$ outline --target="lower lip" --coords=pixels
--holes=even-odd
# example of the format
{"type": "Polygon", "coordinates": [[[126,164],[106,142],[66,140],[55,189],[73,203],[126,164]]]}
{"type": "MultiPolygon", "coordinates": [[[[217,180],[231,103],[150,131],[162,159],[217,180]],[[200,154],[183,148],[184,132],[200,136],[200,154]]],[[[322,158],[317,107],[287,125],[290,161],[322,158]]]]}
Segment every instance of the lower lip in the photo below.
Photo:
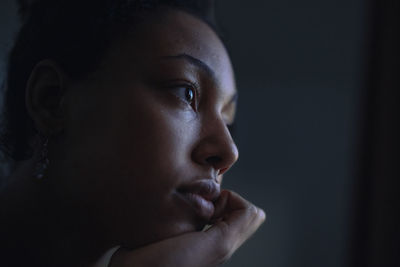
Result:
{"type": "Polygon", "coordinates": [[[193,208],[198,216],[202,218],[207,220],[207,221],[211,219],[211,218],[214,213],[214,205],[212,202],[205,199],[199,195],[191,193],[178,193],[181,199],[182,199],[193,208]]]}

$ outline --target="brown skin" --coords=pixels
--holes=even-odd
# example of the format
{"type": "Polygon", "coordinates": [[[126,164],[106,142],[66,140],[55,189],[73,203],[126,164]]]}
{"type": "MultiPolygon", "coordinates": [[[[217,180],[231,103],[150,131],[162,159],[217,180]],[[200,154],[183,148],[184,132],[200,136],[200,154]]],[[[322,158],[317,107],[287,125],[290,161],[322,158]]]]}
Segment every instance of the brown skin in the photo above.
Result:
{"type": "Polygon", "coordinates": [[[49,136],[49,158],[51,162],[42,182],[31,181],[35,158],[21,166],[6,194],[1,197],[9,204],[1,209],[10,222],[7,235],[10,240],[23,240],[24,249],[32,251],[38,262],[46,258],[50,266],[87,266],[108,249],[117,245],[124,247],[114,255],[112,266],[173,266],[216,266],[225,260],[258,228],[265,218],[264,212],[232,192],[223,191],[215,206],[213,218],[200,217],[193,209],[175,196],[179,188],[198,180],[222,181],[222,176],[238,159],[238,151],[226,125],[232,123],[235,107],[234,96],[236,92],[233,73],[229,57],[219,38],[206,24],[186,13],[174,10],[161,10],[145,21],[130,37],[115,42],[103,60],[101,67],[84,81],[74,82],[53,62],[48,60],[40,62],[33,72],[28,84],[26,101],[29,113],[39,131],[49,136]],[[216,222],[208,232],[198,232],[211,219],[216,222]],[[194,96],[192,101],[189,96],[191,92],[194,96]]]}

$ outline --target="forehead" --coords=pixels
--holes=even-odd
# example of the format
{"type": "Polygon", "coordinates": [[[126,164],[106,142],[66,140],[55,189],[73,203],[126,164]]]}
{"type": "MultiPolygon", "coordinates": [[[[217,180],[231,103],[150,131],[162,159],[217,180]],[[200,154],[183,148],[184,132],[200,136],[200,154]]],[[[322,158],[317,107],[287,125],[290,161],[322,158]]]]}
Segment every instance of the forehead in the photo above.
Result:
{"type": "Polygon", "coordinates": [[[227,52],[223,44],[215,32],[205,23],[199,19],[185,12],[177,10],[161,10],[151,15],[141,23],[139,27],[132,32],[131,36],[119,49],[115,49],[117,59],[123,59],[128,64],[134,64],[140,62],[153,62],[157,59],[165,57],[186,54],[203,62],[215,73],[215,77],[218,83],[229,95],[233,95],[236,90],[232,65],[227,52]]]}

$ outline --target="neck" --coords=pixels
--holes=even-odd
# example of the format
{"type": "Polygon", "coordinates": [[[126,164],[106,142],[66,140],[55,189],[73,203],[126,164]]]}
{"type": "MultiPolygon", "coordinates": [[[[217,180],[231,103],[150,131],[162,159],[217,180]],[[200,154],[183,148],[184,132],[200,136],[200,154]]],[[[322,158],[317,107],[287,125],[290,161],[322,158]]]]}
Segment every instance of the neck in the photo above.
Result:
{"type": "MultiPolygon", "coordinates": [[[[31,178],[32,162],[25,162],[18,168],[10,183],[0,197],[0,215],[1,221],[0,234],[3,240],[1,246],[1,258],[8,258],[15,263],[17,261],[28,261],[30,266],[35,266],[32,262],[39,266],[89,266],[93,263],[108,249],[116,244],[100,239],[104,234],[89,211],[81,209],[78,204],[70,203],[67,199],[62,199],[53,193],[51,184],[45,180],[35,182],[35,178],[31,178]]],[[[22,266],[20,263],[14,266],[22,266]]]]}

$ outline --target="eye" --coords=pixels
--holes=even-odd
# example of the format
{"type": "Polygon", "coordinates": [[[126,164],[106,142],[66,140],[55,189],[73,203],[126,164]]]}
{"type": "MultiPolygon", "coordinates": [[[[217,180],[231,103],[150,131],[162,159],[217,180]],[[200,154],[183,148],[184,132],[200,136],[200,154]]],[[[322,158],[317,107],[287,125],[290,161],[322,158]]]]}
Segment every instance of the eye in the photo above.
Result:
{"type": "Polygon", "coordinates": [[[190,85],[179,85],[172,88],[171,89],[172,93],[181,100],[192,106],[195,102],[196,94],[196,90],[190,85]]]}

